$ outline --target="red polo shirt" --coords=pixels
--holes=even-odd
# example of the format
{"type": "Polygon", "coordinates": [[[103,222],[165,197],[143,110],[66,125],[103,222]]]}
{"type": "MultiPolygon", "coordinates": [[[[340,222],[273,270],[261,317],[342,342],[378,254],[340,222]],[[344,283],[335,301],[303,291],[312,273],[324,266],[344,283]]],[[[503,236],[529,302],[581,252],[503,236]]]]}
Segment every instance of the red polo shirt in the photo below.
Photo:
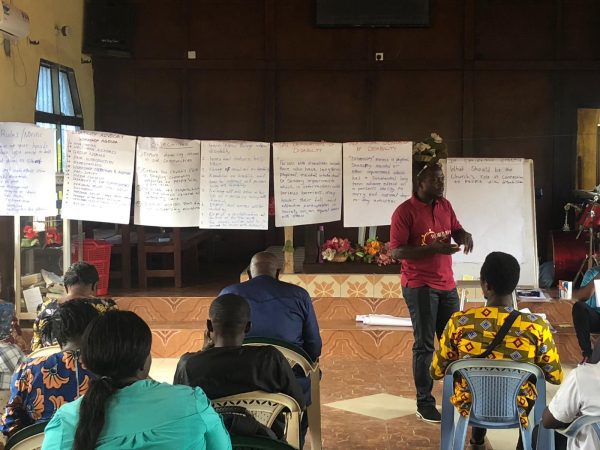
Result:
{"type": "MultiPolygon", "coordinates": [[[[423,246],[431,244],[436,240],[451,242],[451,234],[463,228],[456,217],[450,202],[443,198],[438,199],[431,204],[421,202],[414,194],[410,199],[400,204],[393,214],[391,219],[390,242],[391,248],[398,248],[406,245],[415,246],[423,246]]],[[[401,266],[401,285],[413,288],[425,286],[440,290],[453,290],[456,286],[453,276],[451,255],[436,254],[429,257],[416,260],[403,260],[401,266]]]]}

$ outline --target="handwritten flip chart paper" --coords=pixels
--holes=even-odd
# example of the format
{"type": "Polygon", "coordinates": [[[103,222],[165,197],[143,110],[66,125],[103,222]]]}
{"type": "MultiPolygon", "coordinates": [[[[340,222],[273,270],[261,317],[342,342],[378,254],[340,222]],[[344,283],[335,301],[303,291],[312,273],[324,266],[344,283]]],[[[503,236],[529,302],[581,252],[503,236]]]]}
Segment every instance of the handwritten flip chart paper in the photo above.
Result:
{"type": "Polygon", "coordinates": [[[276,226],[289,226],[336,221],[341,219],[342,171],[342,145],[338,143],[304,142],[273,143],[274,184],[275,200],[275,220],[276,226]]]}
{"type": "Polygon", "coordinates": [[[0,215],[11,216],[51,216],[57,214],[56,203],[55,154],[56,137],[55,130],[41,128],[31,124],[9,123],[0,123],[0,215]]]}
{"type": "Polygon", "coordinates": [[[390,224],[392,215],[396,207],[412,195],[412,142],[353,142],[343,144],[344,227],[356,227],[386,225],[390,224]]]}
{"type": "Polygon", "coordinates": [[[136,137],[103,132],[76,131],[67,133],[67,141],[62,214],[67,219],[114,223],[128,224],[130,219],[131,194],[134,170],[135,149],[136,137]]]}
{"type": "Polygon", "coordinates": [[[163,138],[155,138],[139,137],[137,146],[134,220],[136,224],[149,226],[182,227],[199,226],[199,221],[198,211],[200,207],[200,141],[163,138]]]}
{"type": "Polygon", "coordinates": [[[470,254],[456,253],[453,257],[454,263],[467,262],[483,262],[487,254],[493,251],[501,251],[511,254],[520,262],[524,261],[523,240],[525,230],[526,204],[524,200],[526,193],[524,177],[524,160],[504,158],[450,158],[447,162],[446,185],[446,196],[452,204],[458,219],[462,226],[473,235],[474,251],[470,254]]]}
{"type": "Polygon", "coordinates": [[[201,141],[200,203],[200,228],[213,229],[251,229],[268,230],[269,173],[270,161],[270,144],[259,142],[229,141],[201,141]]]}

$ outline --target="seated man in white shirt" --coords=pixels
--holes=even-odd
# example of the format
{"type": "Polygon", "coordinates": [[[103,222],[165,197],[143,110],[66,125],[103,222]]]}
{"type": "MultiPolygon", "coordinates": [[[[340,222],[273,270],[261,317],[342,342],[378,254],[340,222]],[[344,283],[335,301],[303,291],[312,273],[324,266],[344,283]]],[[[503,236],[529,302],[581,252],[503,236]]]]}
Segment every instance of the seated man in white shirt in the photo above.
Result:
{"type": "MultiPolygon", "coordinates": [[[[600,385],[600,364],[590,364],[586,363],[578,366],[566,377],[556,394],[544,412],[543,417],[544,427],[553,429],[566,427],[578,417],[582,415],[589,415],[596,416],[600,415],[600,392],[596,387],[600,385]]],[[[588,426],[583,428],[581,432],[574,438],[568,440],[567,450],[595,450],[600,449],[600,441],[592,427],[588,426]]]]}

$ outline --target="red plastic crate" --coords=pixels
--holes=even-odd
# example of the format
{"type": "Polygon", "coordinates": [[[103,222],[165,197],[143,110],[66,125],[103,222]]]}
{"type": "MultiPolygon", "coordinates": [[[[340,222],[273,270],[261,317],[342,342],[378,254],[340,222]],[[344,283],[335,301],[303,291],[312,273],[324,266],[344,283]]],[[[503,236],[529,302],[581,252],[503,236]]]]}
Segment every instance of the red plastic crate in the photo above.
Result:
{"type": "MultiPolygon", "coordinates": [[[[112,245],[107,242],[102,240],[84,239],[83,244],[83,261],[93,264],[97,269],[99,276],[99,280],[96,294],[100,296],[108,294],[111,251],[112,245]]],[[[73,262],[79,261],[79,254],[80,242],[76,241],[72,243],[72,249],[71,253],[73,262]]]]}

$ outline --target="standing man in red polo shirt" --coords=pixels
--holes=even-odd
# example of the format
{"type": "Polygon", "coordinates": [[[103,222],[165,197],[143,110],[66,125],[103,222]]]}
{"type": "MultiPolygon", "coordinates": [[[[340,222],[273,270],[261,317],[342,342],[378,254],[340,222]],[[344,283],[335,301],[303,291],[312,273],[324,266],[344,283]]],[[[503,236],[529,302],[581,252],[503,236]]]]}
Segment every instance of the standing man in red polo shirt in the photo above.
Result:
{"type": "Polygon", "coordinates": [[[414,333],[413,356],[413,374],[417,395],[417,416],[425,421],[437,423],[441,421],[441,416],[435,405],[435,399],[432,395],[433,381],[429,373],[434,347],[434,334],[440,337],[451,315],[459,309],[459,301],[452,269],[452,255],[460,250],[460,245],[464,245],[464,252],[469,253],[473,247],[472,235],[465,231],[457,219],[450,202],[443,198],[444,188],[444,175],[438,163],[414,162],[413,167],[415,192],[411,198],[400,205],[393,214],[391,221],[391,243],[394,258],[402,260],[401,271],[402,292],[410,313],[414,333]],[[456,244],[450,243],[452,238],[456,244]]]}

